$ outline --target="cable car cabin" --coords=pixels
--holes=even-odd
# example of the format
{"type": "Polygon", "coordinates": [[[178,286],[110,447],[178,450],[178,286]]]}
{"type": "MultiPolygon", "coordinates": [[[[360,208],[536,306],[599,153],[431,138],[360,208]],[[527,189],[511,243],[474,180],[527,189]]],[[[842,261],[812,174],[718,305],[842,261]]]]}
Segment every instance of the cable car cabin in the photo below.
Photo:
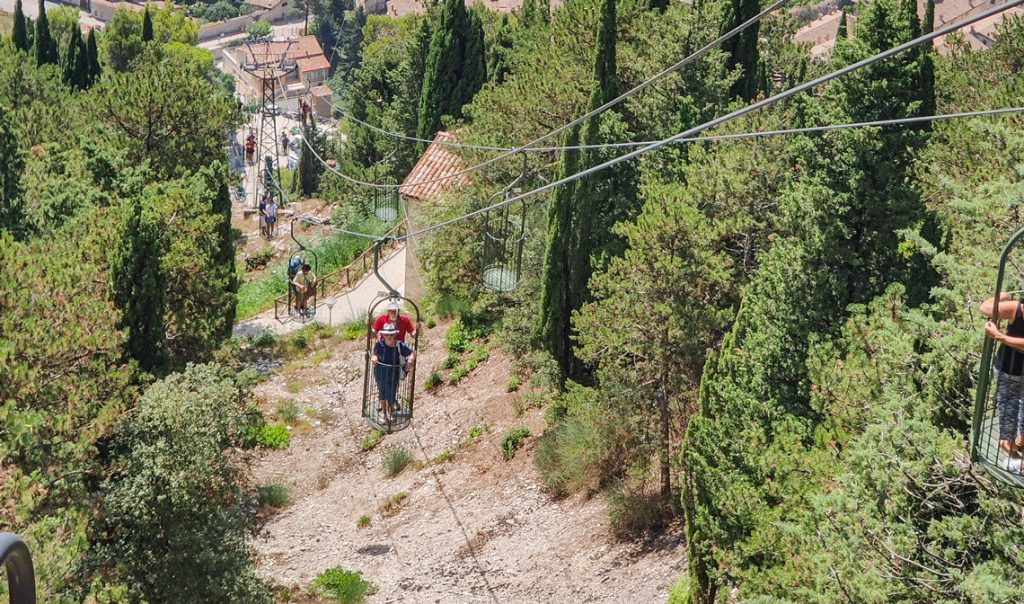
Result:
{"type": "Polygon", "coordinates": [[[1004,249],[1001,257],[996,280],[995,295],[982,304],[981,312],[990,318],[992,325],[986,325],[986,335],[982,353],[971,434],[971,458],[995,478],[1011,486],[1024,488],[1024,424],[1021,413],[1024,394],[1024,308],[1021,291],[1003,292],[1006,265],[1024,269],[1024,249],[1015,249],[1024,236],[1023,228],[1014,235],[1004,249]]]}
{"type": "Polygon", "coordinates": [[[374,206],[373,210],[376,217],[383,222],[392,222],[398,219],[400,212],[400,198],[397,186],[397,181],[393,178],[387,177],[378,180],[378,184],[387,185],[395,185],[385,189],[379,188],[375,188],[373,193],[374,201],[374,206]]]}
{"type": "Polygon", "coordinates": [[[411,422],[413,415],[416,369],[415,354],[420,333],[420,313],[417,305],[409,299],[399,296],[378,299],[368,310],[362,414],[372,428],[390,433],[405,429],[411,422]],[[401,305],[402,301],[409,302],[415,313],[414,321],[410,321],[408,316],[402,314],[401,305]],[[398,311],[397,320],[393,322],[386,309],[397,304],[398,311]],[[408,329],[410,322],[416,331],[409,334],[408,329]],[[380,327],[379,331],[374,329],[375,324],[380,327]]]}

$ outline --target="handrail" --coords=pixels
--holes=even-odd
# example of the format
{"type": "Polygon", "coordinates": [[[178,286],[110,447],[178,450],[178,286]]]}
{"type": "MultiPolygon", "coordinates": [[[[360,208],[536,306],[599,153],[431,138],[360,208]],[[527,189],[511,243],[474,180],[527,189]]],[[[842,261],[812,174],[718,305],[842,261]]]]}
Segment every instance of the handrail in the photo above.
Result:
{"type": "Polygon", "coordinates": [[[36,604],[35,577],[30,551],[24,541],[17,535],[13,533],[0,532],[0,566],[6,566],[8,586],[10,593],[10,604],[36,604]]]}

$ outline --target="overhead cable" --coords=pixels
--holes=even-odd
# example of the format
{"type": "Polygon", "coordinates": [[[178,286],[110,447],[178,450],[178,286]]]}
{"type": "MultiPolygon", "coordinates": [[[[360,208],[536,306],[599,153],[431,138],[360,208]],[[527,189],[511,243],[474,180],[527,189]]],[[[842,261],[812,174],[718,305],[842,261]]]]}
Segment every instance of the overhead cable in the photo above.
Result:
{"type": "MultiPolygon", "coordinates": [[[[703,57],[717,46],[755,24],[790,0],[778,0],[756,15],[720,36],[700,49],[622,94],[598,107],[589,111],[568,123],[537,138],[519,147],[515,147],[493,158],[451,174],[424,181],[417,181],[403,186],[423,185],[450,180],[476,171],[524,151],[567,130],[580,124],[642,91],[683,67],[703,57]]],[[[352,178],[329,166],[313,151],[320,161],[333,173],[354,184],[378,188],[396,188],[404,185],[388,185],[377,183],[371,183],[352,178]]],[[[434,142],[423,139],[398,135],[405,138],[427,143],[434,142]]],[[[311,147],[307,142],[307,148],[311,147]]]]}
{"type": "Polygon", "coordinates": [[[1010,0],[1004,3],[959,22],[947,25],[902,44],[782,92],[680,133],[552,182],[502,201],[449,220],[408,233],[400,239],[412,238],[514,203],[564,184],[575,181],[623,162],[628,161],[646,153],[677,142],[751,112],[771,105],[831,80],[885,59],[938,37],[949,33],[1005,11],[1010,8],[1024,4],[1024,0],[1010,0]]]}

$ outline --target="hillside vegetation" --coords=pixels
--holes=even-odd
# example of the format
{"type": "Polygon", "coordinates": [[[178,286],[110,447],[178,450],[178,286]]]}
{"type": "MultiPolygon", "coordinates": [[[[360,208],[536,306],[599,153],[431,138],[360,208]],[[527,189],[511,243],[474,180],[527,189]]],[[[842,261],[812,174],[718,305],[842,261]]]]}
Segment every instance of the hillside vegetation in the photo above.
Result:
{"type": "MultiPolygon", "coordinates": [[[[443,378],[454,384],[499,345],[512,363],[509,390],[531,383],[531,404],[544,408],[526,451],[507,441],[512,464],[531,454],[550,497],[602,494],[614,535],[626,540],[685,527],[689,563],[672,590],[671,602],[994,602],[1024,598],[1020,493],[993,481],[969,461],[968,438],[983,330],[977,304],[989,296],[1002,243],[1020,226],[1024,119],[1014,116],[671,145],[512,206],[526,221],[522,279],[516,291],[498,294],[480,286],[481,219],[461,221],[416,241],[430,316],[457,317],[462,347],[443,378]]],[[[287,429],[267,422],[249,392],[260,378],[245,367],[255,342],[230,341],[238,290],[225,141],[245,120],[210,52],[196,48],[197,26],[173,9],[118,12],[104,34],[83,37],[62,11],[0,38],[0,423],[0,529],[20,532],[32,546],[43,601],[262,602],[281,598],[256,572],[253,535],[270,494],[256,488],[237,450],[287,444],[287,429]]],[[[348,2],[313,2],[312,30],[331,54],[340,111],[385,130],[428,139],[439,129],[457,132],[460,142],[507,147],[539,137],[649,78],[761,10],[755,2],[569,0],[555,10],[535,0],[508,16],[446,0],[422,15],[368,16],[348,2]]],[[[857,9],[857,18],[824,63],[790,42],[795,23],[781,12],[631,98],[546,142],[588,148],[530,153],[524,191],[624,154],[604,143],[661,139],[932,30],[910,0],[876,0],[857,9]]],[[[972,53],[964,39],[951,35],[944,55],[922,46],[721,126],[711,134],[751,132],[1015,106],[1024,90],[1024,20],[1004,21],[992,51],[972,53]]],[[[424,148],[341,119],[341,137],[305,132],[345,173],[362,179],[403,178],[424,148]]],[[[417,208],[416,224],[434,224],[480,207],[521,172],[521,157],[512,157],[472,173],[470,181],[417,208]]],[[[336,205],[338,215],[357,222],[370,211],[366,192],[305,158],[298,187],[336,205]]],[[[466,166],[493,157],[493,152],[458,149],[466,166]]]]}

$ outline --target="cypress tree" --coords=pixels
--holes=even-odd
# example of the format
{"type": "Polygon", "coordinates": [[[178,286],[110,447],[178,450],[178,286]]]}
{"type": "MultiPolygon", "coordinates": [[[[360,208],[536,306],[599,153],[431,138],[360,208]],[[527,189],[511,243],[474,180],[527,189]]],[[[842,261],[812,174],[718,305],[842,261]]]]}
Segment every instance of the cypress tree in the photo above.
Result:
{"type": "Polygon", "coordinates": [[[503,82],[505,77],[509,73],[508,57],[513,47],[514,39],[508,13],[502,16],[502,22],[492,46],[490,58],[487,67],[487,73],[491,81],[499,84],[503,82]]]}
{"type": "Polygon", "coordinates": [[[99,59],[98,52],[98,47],[95,30],[90,30],[88,36],[87,47],[88,80],[90,85],[98,81],[101,75],[102,69],[99,59]]]}
{"type": "Polygon", "coordinates": [[[318,153],[322,153],[323,139],[316,126],[315,122],[303,126],[303,138],[304,142],[302,146],[296,181],[299,185],[301,194],[305,197],[311,197],[316,193],[323,168],[322,164],[316,159],[314,154],[310,151],[309,146],[313,147],[318,153]]]}
{"type": "Polygon", "coordinates": [[[76,50],[73,82],[78,89],[83,90],[89,88],[90,84],[90,77],[88,51],[86,44],[82,36],[76,30],[74,37],[77,44],[77,50],[76,50]]]}
{"type": "Polygon", "coordinates": [[[14,18],[12,36],[15,48],[22,51],[28,52],[30,48],[30,44],[28,36],[27,25],[27,21],[23,11],[22,0],[16,0],[14,12],[14,18]]]}
{"type": "Polygon", "coordinates": [[[129,330],[123,354],[135,360],[144,371],[158,374],[167,367],[167,357],[164,345],[164,304],[163,295],[166,279],[161,267],[162,245],[160,230],[153,220],[144,217],[141,202],[134,202],[123,222],[114,245],[110,274],[110,286],[111,300],[122,313],[121,328],[129,330]]]}
{"type": "MultiPolygon", "coordinates": [[[[565,376],[578,380],[586,377],[585,371],[572,352],[570,320],[573,312],[589,300],[588,282],[592,271],[592,259],[605,253],[617,253],[618,238],[610,232],[614,223],[626,217],[633,193],[633,169],[629,164],[609,170],[600,180],[588,177],[563,185],[556,190],[548,216],[548,236],[545,254],[541,310],[536,333],[538,341],[543,344],[557,361],[565,376]]],[[[603,0],[594,68],[594,87],[587,108],[591,111],[618,96],[618,82],[616,72],[616,0],[603,0]]],[[[600,127],[604,119],[616,119],[617,115],[613,110],[572,129],[566,138],[566,145],[590,145],[600,142],[600,127]]],[[[598,163],[602,158],[597,150],[566,150],[561,158],[559,177],[573,174],[598,163]]]]}
{"type": "Polygon", "coordinates": [[[57,49],[57,43],[53,38],[49,28],[48,21],[43,0],[39,0],[39,10],[40,14],[36,22],[35,46],[36,50],[36,61],[38,65],[51,64],[57,64],[59,60],[59,53],[57,49]]]}
{"type": "Polygon", "coordinates": [[[525,26],[530,27],[535,24],[539,17],[539,12],[537,4],[537,0],[524,0],[521,8],[519,12],[520,19],[525,26]]]}
{"type": "MultiPolygon", "coordinates": [[[[63,81],[70,86],[75,86],[75,71],[77,60],[77,54],[80,44],[76,41],[76,31],[71,31],[68,36],[66,48],[62,59],[63,81]]],[[[80,40],[80,35],[77,36],[80,40]]]]}
{"type": "Polygon", "coordinates": [[[152,18],[149,9],[149,4],[147,3],[144,11],[142,29],[142,42],[144,43],[153,40],[154,36],[152,18]]]}
{"type": "Polygon", "coordinates": [[[836,36],[836,40],[848,39],[848,33],[847,12],[845,6],[841,11],[837,32],[836,36]]]}
{"type": "Polygon", "coordinates": [[[469,22],[470,28],[466,35],[462,77],[460,78],[458,94],[460,101],[460,111],[462,106],[469,103],[487,80],[486,54],[482,19],[478,10],[475,8],[469,11],[469,22]]]}
{"type": "Polygon", "coordinates": [[[14,122],[8,108],[0,104],[0,231],[7,230],[17,238],[25,232],[27,226],[25,221],[22,176],[26,161],[26,155],[19,142],[14,122]]]}
{"type": "Polygon", "coordinates": [[[346,82],[350,82],[353,75],[361,63],[363,37],[363,29],[366,23],[366,14],[362,6],[357,6],[349,18],[345,19],[343,23],[339,29],[341,33],[341,54],[338,68],[346,82]]]}
{"type": "MultiPolygon", "coordinates": [[[[759,61],[758,42],[760,22],[753,24],[742,32],[722,43],[722,50],[728,54],[727,69],[732,70],[739,66],[742,70],[740,77],[732,86],[731,95],[750,101],[758,94],[757,65],[759,61]]],[[[726,8],[720,30],[723,34],[755,16],[760,10],[759,0],[731,0],[726,8]]]]}
{"type": "MultiPolygon", "coordinates": [[[[899,254],[900,231],[920,224],[929,215],[911,178],[915,155],[925,141],[918,131],[886,128],[869,137],[846,131],[817,139],[802,159],[808,175],[783,196],[782,231],[746,288],[734,326],[716,355],[709,356],[701,382],[698,413],[690,420],[683,457],[688,476],[683,501],[687,512],[689,560],[692,583],[691,603],[712,603],[734,577],[763,577],[764,584],[750,587],[751,593],[786,572],[787,557],[763,545],[782,539],[791,518],[804,513],[811,466],[818,451],[813,447],[820,430],[827,430],[830,419],[812,404],[810,352],[815,341],[826,345],[840,331],[851,305],[869,303],[897,282],[920,301],[927,297],[935,276],[899,254]]],[[[822,95],[823,113],[844,121],[865,121],[912,116],[917,110],[919,67],[912,55],[901,54],[831,82],[822,95]]],[[[854,27],[858,44],[837,44],[832,58],[836,66],[847,65],[909,40],[915,33],[899,0],[875,0],[866,6],[854,27]]]]}
{"type": "Polygon", "coordinates": [[[214,332],[222,339],[228,339],[231,335],[236,315],[238,282],[235,266],[235,250],[231,224],[232,208],[232,201],[230,191],[226,179],[222,176],[217,184],[211,183],[211,187],[216,186],[218,193],[213,203],[212,212],[219,220],[213,229],[218,238],[218,249],[214,256],[214,260],[220,273],[227,277],[224,289],[232,296],[221,308],[222,315],[220,326],[214,332]]]}
{"type": "Polygon", "coordinates": [[[486,60],[483,42],[482,21],[478,15],[471,17],[462,0],[445,0],[437,27],[432,34],[419,105],[418,129],[417,134],[420,138],[432,138],[440,128],[442,116],[461,117],[462,105],[468,103],[486,80],[486,60]]]}

